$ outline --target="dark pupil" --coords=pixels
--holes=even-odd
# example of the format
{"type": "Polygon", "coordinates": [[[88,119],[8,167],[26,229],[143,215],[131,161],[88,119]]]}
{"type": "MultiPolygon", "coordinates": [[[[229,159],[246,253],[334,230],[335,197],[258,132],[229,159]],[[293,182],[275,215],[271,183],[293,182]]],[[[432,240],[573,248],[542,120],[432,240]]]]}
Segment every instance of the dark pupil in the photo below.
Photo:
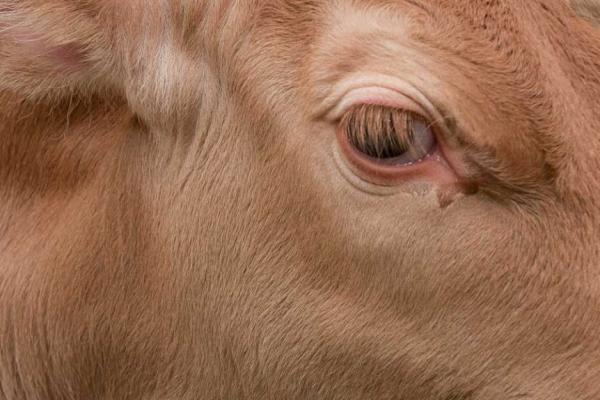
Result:
{"type": "Polygon", "coordinates": [[[392,159],[402,156],[410,150],[410,145],[413,139],[410,116],[399,110],[381,106],[365,105],[358,107],[350,113],[346,125],[346,133],[350,144],[363,154],[373,158],[382,159],[392,159]]]}

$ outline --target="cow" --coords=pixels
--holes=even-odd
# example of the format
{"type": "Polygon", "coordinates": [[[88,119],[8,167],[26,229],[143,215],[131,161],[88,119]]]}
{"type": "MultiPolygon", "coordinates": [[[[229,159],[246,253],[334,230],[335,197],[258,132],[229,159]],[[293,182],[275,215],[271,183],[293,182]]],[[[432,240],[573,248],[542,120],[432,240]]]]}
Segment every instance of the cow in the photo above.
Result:
{"type": "Polygon", "coordinates": [[[597,0],[127,0],[0,0],[0,400],[124,399],[167,400],[205,399],[591,400],[600,398],[600,4],[597,0]]]}

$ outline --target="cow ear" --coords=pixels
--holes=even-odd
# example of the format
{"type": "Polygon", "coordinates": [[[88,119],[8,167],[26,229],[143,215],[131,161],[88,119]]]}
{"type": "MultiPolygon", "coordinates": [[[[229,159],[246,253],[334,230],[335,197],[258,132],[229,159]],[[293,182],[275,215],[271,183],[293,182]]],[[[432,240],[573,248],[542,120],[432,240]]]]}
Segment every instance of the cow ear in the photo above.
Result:
{"type": "MultiPolygon", "coordinates": [[[[99,94],[120,95],[128,104],[129,108],[146,122],[160,123],[184,120],[184,116],[196,109],[195,101],[204,76],[198,60],[187,54],[188,48],[196,48],[195,38],[186,43],[182,38],[179,8],[184,6],[176,2],[158,2],[142,0],[107,0],[99,1],[45,0],[13,1],[0,0],[0,94],[7,90],[33,100],[64,98],[74,94],[84,97],[99,94]]],[[[186,15],[186,22],[195,28],[200,17],[186,15]]]]}
{"type": "Polygon", "coordinates": [[[572,5],[577,13],[579,15],[600,28],[600,0],[571,0],[572,5]]]}
{"type": "Polygon", "coordinates": [[[105,81],[106,71],[111,60],[108,52],[103,50],[104,39],[96,21],[67,2],[48,2],[43,5],[33,6],[26,2],[2,2],[0,6],[0,91],[7,90],[19,93],[26,97],[35,99],[41,96],[60,96],[77,91],[88,91],[97,90],[105,81]]]}

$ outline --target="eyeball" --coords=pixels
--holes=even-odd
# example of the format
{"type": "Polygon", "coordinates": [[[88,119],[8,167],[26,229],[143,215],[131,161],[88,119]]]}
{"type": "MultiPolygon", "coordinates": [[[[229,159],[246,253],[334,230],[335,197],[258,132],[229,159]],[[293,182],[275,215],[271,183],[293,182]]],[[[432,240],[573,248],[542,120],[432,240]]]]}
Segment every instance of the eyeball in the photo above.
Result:
{"type": "Polygon", "coordinates": [[[341,135],[340,139],[346,141],[354,150],[372,163],[400,167],[419,163],[432,153],[436,145],[436,139],[430,123],[423,117],[413,112],[384,106],[363,104],[353,107],[345,113],[340,123],[341,135]]]}

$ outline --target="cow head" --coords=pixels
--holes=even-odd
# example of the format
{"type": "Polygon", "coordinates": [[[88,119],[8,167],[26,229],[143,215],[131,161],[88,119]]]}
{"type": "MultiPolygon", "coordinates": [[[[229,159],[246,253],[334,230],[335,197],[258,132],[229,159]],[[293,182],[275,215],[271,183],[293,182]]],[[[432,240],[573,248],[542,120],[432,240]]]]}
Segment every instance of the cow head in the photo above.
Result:
{"type": "Polygon", "coordinates": [[[596,1],[530,0],[405,0],[126,1],[2,1],[0,12],[0,399],[76,398],[155,399],[508,399],[591,399],[600,397],[600,48],[596,1]]]}

